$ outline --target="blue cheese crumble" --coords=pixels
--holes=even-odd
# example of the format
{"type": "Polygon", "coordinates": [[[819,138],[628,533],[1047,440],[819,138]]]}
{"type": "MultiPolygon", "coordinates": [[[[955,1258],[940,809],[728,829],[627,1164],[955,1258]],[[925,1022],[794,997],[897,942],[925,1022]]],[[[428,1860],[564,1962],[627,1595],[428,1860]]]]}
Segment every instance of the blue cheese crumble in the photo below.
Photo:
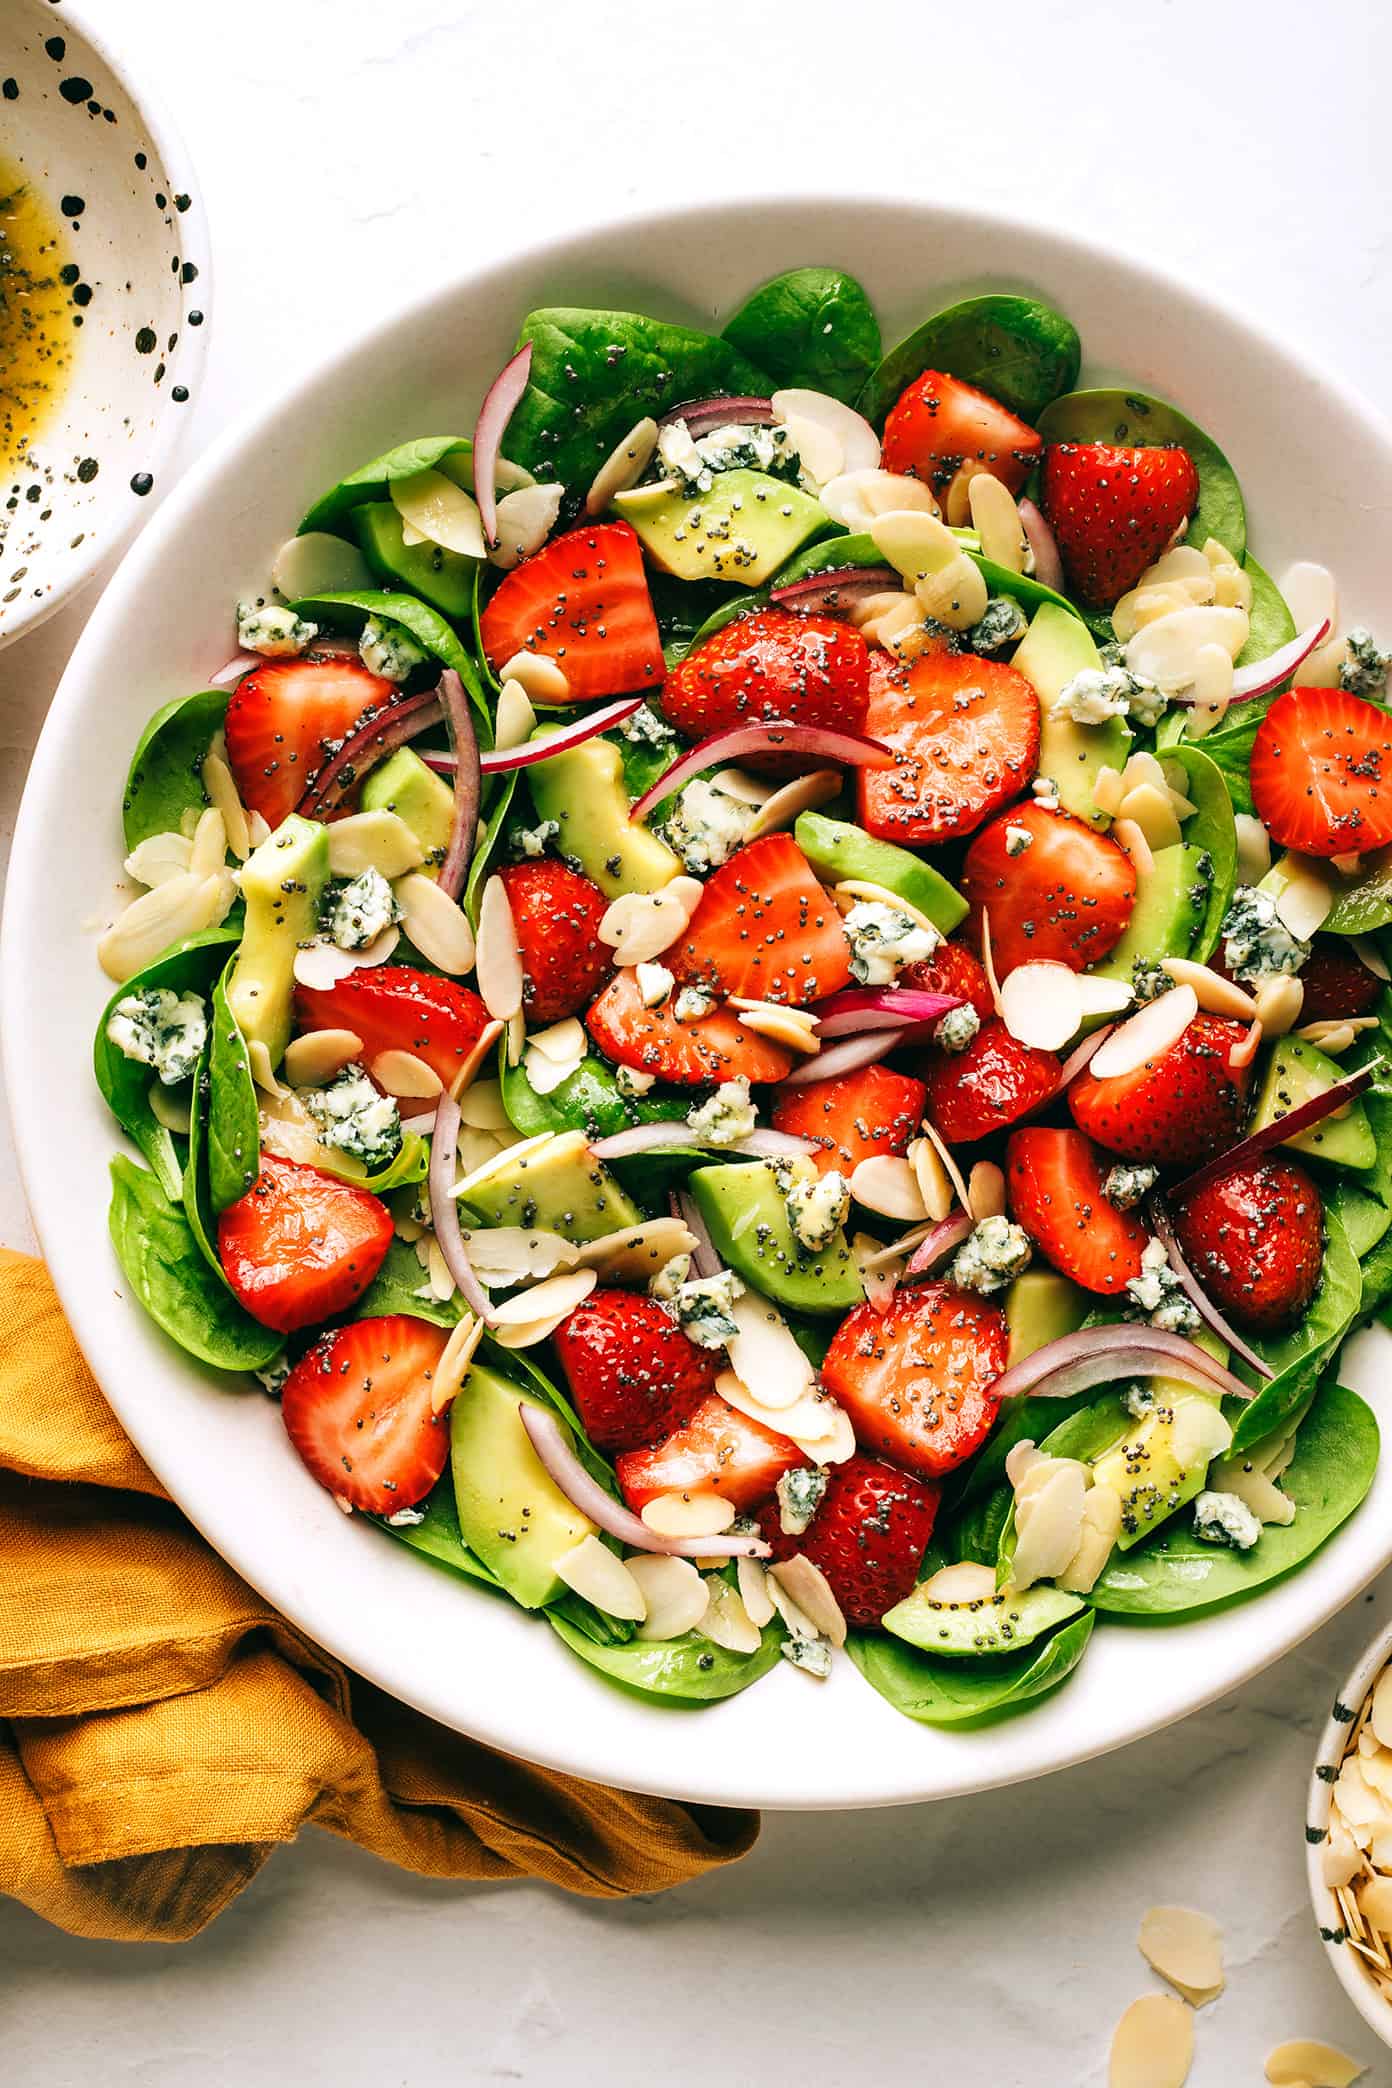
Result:
{"type": "Polygon", "coordinates": [[[1346,642],[1346,652],[1338,671],[1339,686],[1346,691],[1364,698],[1375,698],[1385,694],[1392,661],[1392,652],[1383,652],[1367,628],[1359,626],[1349,632],[1346,642]]]}
{"type": "Polygon", "coordinates": [[[717,1146],[732,1146],[751,1136],[758,1123],[748,1078],[742,1076],[719,1084],[706,1100],[688,1110],[686,1121],[689,1128],[699,1138],[717,1146]]]}
{"type": "Polygon", "coordinates": [[[1230,976],[1246,984],[1258,983],[1267,977],[1297,974],[1310,955],[1312,945],[1293,936],[1280,919],[1273,896],[1255,887],[1243,886],[1237,890],[1222,925],[1224,961],[1230,976]]]}
{"type": "Polygon", "coordinates": [[[675,984],[675,976],[669,968],[657,962],[640,962],[635,969],[635,977],[643,1004],[647,1009],[659,1006],[669,998],[675,984]]]}
{"type": "Polygon", "coordinates": [[[697,984],[684,985],[677,993],[673,1005],[673,1015],[679,1023],[687,1023],[701,1020],[712,1013],[717,1003],[714,995],[704,986],[697,984]]]}
{"type": "Polygon", "coordinates": [[[829,1677],[832,1664],[832,1649],[829,1640],[821,1636],[813,1637],[790,1633],[780,1643],[780,1653],[791,1665],[820,1679],[829,1677]]]}
{"type": "Polygon", "coordinates": [[[1159,963],[1138,956],[1133,962],[1131,987],[1132,997],[1138,1004],[1143,1005],[1155,1001],[1174,988],[1175,982],[1159,963]]]}
{"type": "Polygon", "coordinates": [[[1134,1419],[1143,1420],[1150,1418],[1156,1410],[1155,1396],[1150,1384],[1140,1381],[1131,1381],[1120,1395],[1125,1411],[1134,1419]]]}
{"type": "Polygon", "coordinates": [[[986,1295],[1003,1288],[1028,1267],[1033,1256],[1030,1240],[1022,1228],[1000,1215],[993,1215],[979,1222],[955,1255],[949,1271],[949,1281],[957,1287],[986,1295]]]}
{"type": "Polygon", "coordinates": [[[903,966],[930,958],[942,939],[934,928],[924,925],[902,909],[880,900],[857,900],[842,921],[851,945],[850,965],[853,975],[862,985],[891,986],[903,966]]]}
{"type": "Polygon", "coordinates": [[[688,872],[699,874],[722,866],[739,847],[758,812],[756,807],[716,789],[708,780],[698,777],[685,787],[664,827],[666,840],[681,857],[688,872]]]}
{"type": "Polygon", "coordinates": [[[1235,1493],[1204,1491],[1197,1496],[1194,1507],[1194,1532],[1199,1541],[1246,1552],[1258,1543],[1262,1533],[1262,1524],[1256,1515],[1235,1493]]]}
{"type": "Polygon", "coordinates": [[[208,1036],[206,1003],[197,995],[181,995],[168,988],[150,987],[124,997],[109,1017],[105,1035],[129,1059],[153,1067],[162,1085],[171,1086],[190,1078],[208,1036]]]}
{"type": "Polygon", "coordinates": [[[315,1123],[321,1143],[360,1159],[373,1170],[390,1162],[402,1144],[402,1130],[396,1100],[377,1091],[360,1064],[349,1065],[333,1082],[322,1088],[301,1089],[300,1098],[315,1123]]]}
{"type": "Polygon", "coordinates": [[[941,1049],[951,1054],[957,1054],[966,1050],[978,1034],[981,1024],[976,1008],[969,1002],[963,1002],[942,1016],[933,1029],[933,1041],[941,1049]]]}
{"type": "Polygon", "coordinates": [[[1142,1253],[1142,1273],[1126,1281],[1125,1288],[1132,1305],[1130,1316],[1144,1318],[1152,1326],[1165,1331],[1189,1335],[1200,1326],[1200,1316],[1184,1292],[1179,1278],[1170,1265],[1165,1246],[1157,1239],[1151,1238],[1142,1253]]]}
{"type": "Polygon", "coordinates": [[[1025,633],[1027,622],[1018,604],[1010,596],[997,596],[989,599],[982,617],[966,634],[967,649],[976,656],[989,656],[1018,641],[1025,633]]]}
{"type": "Polygon", "coordinates": [[[513,855],[519,858],[540,859],[559,841],[560,827],[556,820],[546,819],[533,828],[522,828],[514,830],[510,842],[510,848],[513,855]]]}
{"type": "Polygon", "coordinates": [[[359,655],[364,665],[370,672],[394,682],[404,681],[415,669],[425,663],[428,656],[398,625],[369,616],[364,626],[359,641],[359,655]]]}
{"type": "Polygon", "coordinates": [[[1084,725],[1100,725],[1114,718],[1128,718],[1142,726],[1154,728],[1166,710],[1167,698],[1155,684],[1130,672],[1124,665],[1117,663],[1082,670],[1068,681],[1055,698],[1051,707],[1051,716],[1084,725]]]}
{"type": "Polygon", "coordinates": [[[690,1275],[691,1257],[684,1252],[671,1258],[650,1280],[648,1286],[649,1295],[659,1303],[674,1304],[681,1287],[690,1275]]]}
{"type": "Polygon", "coordinates": [[[1116,1210],[1125,1211],[1133,1209],[1150,1193],[1158,1179],[1158,1168],[1149,1165],[1126,1163],[1119,1163],[1112,1166],[1103,1182],[1103,1195],[1116,1210]]]}
{"type": "Polygon", "coordinates": [[[386,929],[401,920],[401,913],[390,884],[375,868],[369,867],[347,882],[331,884],[326,891],[320,914],[321,927],[334,946],[346,953],[366,949],[386,929]]]}
{"type": "Polygon", "coordinates": [[[1007,856],[1013,858],[1020,856],[1032,845],[1033,835],[1029,828],[1013,823],[1006,826],[1004,839],[1007,856]]]}
{"type": "Polygon", "coordinates": [[[808,1253],[816,1253],[830,1244],[845,1221],[850,1207],[851,1195],[849,1182],[839,1171],[831,1170],[813,1177],[796,1179],[788,1186],[785,1199],[790,1228],[798,1245],[808,1253]]]}
{"type": "Polygon", "coordinates": [[[620,1065],[615,1070],[615,1081],[620,1094],[627,1098],[632,1099],[647,1093],[656,1082],[656,1074],[620,1065]]]}
{"type": "Polygon", "coordinates": [[[809,1527],[826,1492],[828,1476],[824,1469],[814,1466],[794,1467],[781,1476],[776,1485],[780,1527],[785,1535],[800,1536],[809,1527]]]}
{"type": "Polygon", "coordinates": [[[660,431],[656,458],[661,472],[688,494],[710,492],[716,475],[742,468],[788,478],[796,477],[800,459],[788,430],[780,425],[767,426],[734,424],[718,426],[694,439],[685,420],[674,420],[660,431]]]}
{"type": "Polygon", "coordinates": [[[237,606],[237,641],[243,649],[269,657],[286,657],[302,654],[318,634],[319,626],[300,618],[289,607],[268,603],[239,602],[237,606]]]}
{"type": "Polygon", "coordinates": [[[679,1285],[674,1301],[678,1323],[691,1341],[703,1349],[721,1349],[738,1335],[738,1325],[733,1315],[733,1305],[744,1292],[744,1285],[732,1271],[722,1270],[713,1276],[685,1281],[679,1285]]]}
{"type": "Polygon", "coordinates": [[[646,744],[656,747],[665,747],[677,737],[672,728],[646,704],[641,704],[636,711],[622,722],[618,729],[624,738],[634,744],[646,744]]]}

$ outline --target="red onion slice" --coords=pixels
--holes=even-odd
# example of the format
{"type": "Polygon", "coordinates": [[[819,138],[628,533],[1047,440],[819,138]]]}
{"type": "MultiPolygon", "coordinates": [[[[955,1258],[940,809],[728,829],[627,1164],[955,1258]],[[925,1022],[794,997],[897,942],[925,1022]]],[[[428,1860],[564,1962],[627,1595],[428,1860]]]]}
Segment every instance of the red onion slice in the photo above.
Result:
{"type": "Polygon", "coordinates": [[[590,1149],[596,1157],[605,1160],[618,1159],[669,1148],[709,1148],[741,1157],[791,1158],[816,1152],[815,1141],[804,1137],[759,1127],[747,1138],[726,1146],[693,1131],[682,1121],[660,1120],[635,1126],[591,1143],[590,1149]]]}
{"type": "Polygon", "coordinates": [[[1328,618],[1313,624],[1267,658],[1236,670],[1233,679],[1233,700],[1240,700],[1264,694],[1277,687],[1293,673],[1328,634],[1330,626],[1328,618]]]}
{"type": "Polygon", "coordinates": [[[818,1033],[824,1040],[911,1025],[934,1025],[941,1017],[962,1004],[961,997],[917,988],[889,987],[848,988],[814,1005],[812,1011],[818,1022],[818,1033]]]}
{"type": "Polygon", "coordinates": [[[491,547],[498,542],[496,472],[503,433],[528,384],[532,357],[532,346],[529,342],[510,359],[491,385],[483,401],[475,427],[472,458],[475,494],[486,543],[491,547]]]}
{"type": "Polygon", "coordinates": [[[930,1276],[941,1264],[973,1231],[973,1220],[967,1212],[959,1210],[938,1223],[913,1252],[901,1280],[905,1284],[930,1276]]]}
{"type": "MultiPolygon", "coordinates": [[[[643,706],[644,697],[639,695],[621,699],[590,713],[543,740],[526,742],[517,747],[483,752],[479,758],[480,770],[485,776],[531,765],[571,749],[620,724],[643,706]]],[[[456,769],[453,751],[430,750],[421,756],[427,766],[441,774],[450,775],[456,769]]]]}
{"type": "Polygon", "coordinates": [[[1104,1026],[1082,1041],[1065,1060],[1060,1070],[1058,1092],[1062,1092],[1087,1066],[1104,1041],[1111,1035],[1117,1024],[1112,1023],[1104,1026]]]}
{"type": "Polygon", "coordinates": [[[1188,1297],[1211,1328],[1228,1346],[1262,1377],[1270,1380],[1276,1373],[1242,1338],[1229,1324],[1208,1296],[1185,1260],[1164,1204],[1159,1198],[1151,1197],[1148,1206],[1149,1219],[1155,1233],[1165,1248],[1171,1268],[1188,1297]]]}
{"type": "Polygon", "coordinates": [[[584,1466],[569,1444],[557,1416],[529,1401],[519,1401],[519,1414],[534,1451],[550,1477],[574,1507],[615,1539],[643,1552],[690,1558],[769,1557],[771,1547],[757,1536],[738,1534],[675,1538],[662,1537],[648,1528],[641,1518],[615,1500],[584,1466]]]}
{"type": "Polygon", "coordinates": [[[442,890],[454,901],[460,897],[475,846],[479,814],[481,777],[478,745],[468,699],[457,671],[444,669],[437,690],[456,761],[454,773],[452,824],[446,855],[436,878],[442,890]]]}
{"type": "Polygon", "coordinates": [[[1001,1402],[1029,1394],[1041,1397],[1067,1397],[1105,1382],[1133,1377],[1159,1375],[1175,1378],[1200,1390],[1248,1401],[1253,1391],[1196,1344],[1179,1335],[1136,1321],[1080,1329],[1049,1343],[1002,1374],[989,1388],[992,1397],[1001,1402]]]}
{"type": "Polygon", "coordinates": [[[1204,1185],[1227,1174],[1269,1148],[1282,1144],[1294,1134],[1311,1127],[1361,1095],[1386,1068],[1381,1057],[1251,1134],[1232,1147],[1200,1166],[1170,1191],[1171,1200],[1191,1194],[1204,1185]]]}
{"type": "Polygon", "coordinates": [[[771,604],[793,611],[836,613],[846,605],[870,595],[888,590],[902,591],[902,576],[886,565],[867,568],[851,567],[832,570],[823,569],[771,591],[769,598],[771,604]]]}
{"type": "Polygon", "coordinates": [[[782,720],[741,725],[709,736],[672,764],[631,809],[630,818],[635,823],[644,819],[649,811],[693,776],[751,754],[781,752],[846,766],[882,769],[895,766],[896,754],[881,742],[860,735],[782,720]]]}
{"type": "Polygon", "coordinates": [[[682,421],[694,439],[717,427],[735,425],[774,426],[776,418],[770,398],[743,395],[715,395],[707,398],[683,402],[662,416],[658,424],[661,429],[682,421]]]}
{"type": "Polygon", "coordinates": [[[264,656],[245,651],[237,653],[216,672],[208,677],[207,687],[218,688],[233,685],[254,668],[267,664],[264,656]]]}
{"type": "Polygon", "coordinates": [[[351,790],[392,751],[440,722],[442,712],[438,690],[430,690],[374,710],[313,778],[295,809],[305,817],[321,818],[339,809],[351,790]]]}
{"type": "Polygon", "coordinates": [[[682,1189],[673,1189],[669,1194],[670,1213],[688,1228],[697,1243],[690,1253],[691,1266],[698,1277],[705,1278],[717,1274],[721,1266],[720,1259],[695,1199],[682,1189]]]}
{"type": "Polygon", "coordinates": [[[459,1102],[445,1091],[437,1103],[428,1174],[428,1189],[434,1233],[448,1270],[472,1311],[486,1326],[494,1323],[495,1317],[491,1301],[472,1268],[462,1236],[455,1197],[453,1193],[461,1113],[459,1102]]]}
{"type": "Polygon", "coordinates": [[[1017,503],[1022,527],[1034,557],[1035,571],[1032,577],[1057,592],[1065,592],[1065,577],[1057,543],[1052,530],[1039,508],[1029,498],[1021,498],[1017,503]]]}
{"type": "Polygon", "coordinates": [[[915,1034],[909,1027],[864,1032],[802,1061],[778,1086],[782,1088],[794,1088],[848,1075],[891,1054],[915,1034]]]}

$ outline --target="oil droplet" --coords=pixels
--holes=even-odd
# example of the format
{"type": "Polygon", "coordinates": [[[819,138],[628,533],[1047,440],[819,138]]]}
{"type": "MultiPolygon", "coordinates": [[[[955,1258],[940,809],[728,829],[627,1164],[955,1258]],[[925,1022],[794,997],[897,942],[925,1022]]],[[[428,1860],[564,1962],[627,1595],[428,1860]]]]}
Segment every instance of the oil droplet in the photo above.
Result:
{"type": "Polygon", "coordinates": [[[22,457],[61,393],[66,381],[71,356],[66,282],[69,278],[62,232],[49,207],[18,168],[0,160],[0,462],[9,463],[22,457]]]}

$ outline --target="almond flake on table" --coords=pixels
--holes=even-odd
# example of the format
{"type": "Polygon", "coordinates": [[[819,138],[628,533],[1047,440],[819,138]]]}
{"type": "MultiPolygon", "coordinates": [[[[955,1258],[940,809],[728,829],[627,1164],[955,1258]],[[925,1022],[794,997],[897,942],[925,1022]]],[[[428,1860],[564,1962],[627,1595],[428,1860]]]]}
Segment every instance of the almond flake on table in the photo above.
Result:
{"type": "Polygon", "coordinates": [[[1149,1993],[1138,1998],[1124,2012],[1114,2032],[1109,2061],[1108,2088],[1184,2088],[1192,2065],[1194,2045],[1194,2017],[1192,2009],[1176,1995],[1149,1993]]]}
{"type": "Polygon", "coordinates": [[[1223,1990],[1222,1931],[1218,1923],[1201,1912],[1181,1907],[1155,1906],[1142,1918],[1137,1945],[1155,1972],[1170,1983],[1196,2008],[1213,1999],[1223,1990]]]}

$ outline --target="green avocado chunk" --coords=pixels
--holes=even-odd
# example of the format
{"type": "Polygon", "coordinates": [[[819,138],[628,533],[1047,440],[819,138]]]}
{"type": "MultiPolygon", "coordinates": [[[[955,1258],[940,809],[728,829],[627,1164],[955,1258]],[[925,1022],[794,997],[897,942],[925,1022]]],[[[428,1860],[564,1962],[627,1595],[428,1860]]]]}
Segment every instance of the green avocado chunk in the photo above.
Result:
{"type": "Polygon", "coordinates": [[[1052,1270],[1033,1268],[1016,1277],[1007,1289],[1004,1306],[1009,1340],[1007,1368],[1083,1325],[1093,1302],[1079,1286],[1052,1270]]]}
{"type": "Polygon", "coordinates": [[[402,589],[421,598],[454,622],[467,621],[472,613],[474,584],[479,561],[428,542],[409,546],[405,545],[402,519],[396,507],[389,501],[367,503],[352,509],[349,519],[373,578],[386,589],[402,589]]]}
{"type": "MultiPolygon", "coordinates": [[[[689,1184],[719,1257],[749,1285],[778,1304],[799,1312],[817,1315],[841,1314],[862,1302],[864,1287],[840,1229],[825,1248],[810,1253],[796,1240],[789,1221],[785,1193],[773,1163],[741,1162],[706,1166],[693,1171],[689,1184]]],[[[810,1161],[792,1162],[792,1175],[814,1174],[810,1161]]]]}
{"type": "Polygon", "coordinates": [[[578,1244],[642,1223],[638,1207],[591,1152],[584,1132],[574,1130],[560,1133],[543,1133],[508,1149],[469,1176],[462,1187],[460,1202],[486,1224],[551,1230],[578,1244]]]}
{"type": "Polygon", "coordinates": [[[1084,1604],[1078,1596],[1041,1583],[1022,1593],[998,1590],[993,1597],[969,1602],[941,1602],[930,1598],[927,1583],[920,1583],[908,1597],[885,1614],[881,1621],[885,1630],[927,1652],[945,1655],[981,1655],[1014,1652],[1083,1610],[1084,1604]]]}
{"type": "Polygon", "coordinates": [[[797,816],[793,838],[820,879],[832,885],[849,880],[874,884],[906,901],[947,936],[959,925],[968,911],[966,899],[936,870],[906,849],[872,837],[856,826],[809,810],[797,816]]]}
{"type": "Polygon", "coordinates": [[[1133,739],[1125,718],[1114,717],[1093,725],[1051,715],[1053,702],[1076,674],[1101,667],[1096,645],[1086,626],[1074,615],[1046,601],[1036,610],[1028,631],[1011,658],[1011,665],[1033,685],[1042,706],[1039,772],[1055,781],[1063,809],[1101,829],[1109,824],[1108,816],[1097,808],[1093,795],[1099,770],[1106,765],[1120,772],[1124,768],[1133,739]]]}
{"type": "MultiPolygon", "coordinates": [[[[1252,1132],[1262,1128],[1323,1093],[1345,1077],[1338,1064],[1310,1043],[1293,1035],[1276,1039],[1271,1051],[1251,1121],[1252,1132]]],[[[1332,1115],[1283,1141],[1284,1146],[1308,1156],[1354,1169],[1370,1169],[1377,1161],[1376,1143],[1363,1100],[1355,1098],[1341,1115],[1332,1115]]]]}
{"type": "Polygon", "coordinates": [[[1154,1409],[1139,1421],[1129,1418],[1119,1401],[1115,1403],[1119,1434],[1113,1446],[1091,1459],[1095,1484],[1111,1486],[1121,1498],[1122,1510],[1116,1549],[1127,1552],[1203,1489],[1211,1458],[1226,1448],[1232,1433],[1223,1420],[1217,1400],[1176,1381],[1156,1377],[1148,1381],[1154,1409]]]}
{"type": "Polygon", "coordinates": [[[293,968],[297,948],[317,935],[320,899],[329,875],[328,828],[292,813],[247,859],[241,870],[241,889],[246,911],[242,940],[232,965],[226,991],[228,1008],[247,1044],[264,1043],[273,1068],[279,1063],[292,1030],[293,968]]]}
{"type": "Polygon", "coordinates": [[[606,738],[593,738],[569,750],[533,764],[526,772],[538,820],[554,820],[560,830],[557,846],[560,853],[576,862],[611,900],[627,892],[655,892],[680,872],[682,864],[672,850],[645,826],[632,822],[620,749],[606,738]]]}
{"type": "Polygon", "coordinates": [[[1099,976],[1129,982],[1136,962],[1154,963],[1165,956],[1186,957],[1191,953],[1204,919],[1211,873],[1205,862],[1205,851],[1182,842],[1155,852],[1152,869],[1138,876],[1136,898],[1126,931],[1106,957],[1092,968],[1099,976]]]}
{"type": "Polygon", "coordinates": [[[545,1402],[476,1363],[470,1370],[451,1410],[451,1464],[460,1535],[464,1543],[523,1608],[539,1609],[565,1592],[554,1563],[595,1531],[597,1527],[569,1502],[543,1467],[525,1431],[518,1408],[524,1404],[552,1413],[545,1402]]]}
{"type": "Polygon", "coordinates": [[[635,529],[649,558],[662,570],[686,581],[719,580],[749,588],[766,582],[809,538],[830,526],[826,512],[815,499],[788,483],[754,470],[736,469],[718,474],[709,492],[666,491],[658,487],[640,487],[614,496],[612,509],[635,529]]]}
{"type": "Polygon", "coordinates": [[[447,784],[409,747],[401,747],[368,775],[360,790],[360,806],[363,811],[386,810],[395,813],[414,833],[424,853],[426,873],[432,873],[445,856],[453,823],[453,793],[447,784]]]}

